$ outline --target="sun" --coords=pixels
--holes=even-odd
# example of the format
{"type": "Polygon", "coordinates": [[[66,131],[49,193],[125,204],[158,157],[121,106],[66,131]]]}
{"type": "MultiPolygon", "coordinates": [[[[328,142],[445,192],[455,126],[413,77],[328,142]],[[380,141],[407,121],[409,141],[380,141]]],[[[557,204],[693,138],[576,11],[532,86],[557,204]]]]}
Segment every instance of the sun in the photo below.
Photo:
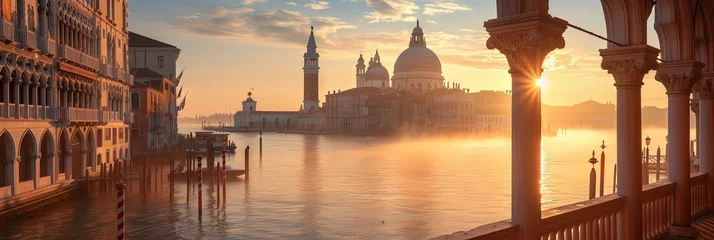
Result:
{"type": "Polygon", "coordinates": [[[547,85],[547,80],[544,76],[540,76],[542,77],[535,81],[536,86],[537,86],[542,89],[546,87],[547,85]]]}

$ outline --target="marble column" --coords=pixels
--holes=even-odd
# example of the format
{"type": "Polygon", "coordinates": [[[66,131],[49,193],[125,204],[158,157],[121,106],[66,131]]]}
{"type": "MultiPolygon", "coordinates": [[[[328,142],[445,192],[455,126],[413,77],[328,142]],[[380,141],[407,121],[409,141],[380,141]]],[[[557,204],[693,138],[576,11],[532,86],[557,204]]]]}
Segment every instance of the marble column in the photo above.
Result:
{"type": "Polygon", "coordinates": [[[18,79],[14,79],[15,81],[14,92],[15,92],[14,96],[15,102],[16,107],[14,112],[10,114],[14,117],[12,118],[19,118],[20,98],[20,86],[22,83],[22,81],[18,79]]]}
{"type": "Polygon", "coordinates": [[[525,14],[503,19],[494,19],[487,21],[484,25],[490,36],[486,44],[489,49],[497,49],[506,56],[509,64],[512,81],[512,175],[511,220],[512,224],[517,225],[517,239],[540,239],[541,203],[540,180],[541,166],[541,101],[540,90],[535,83],[540,77],[542,72],[542,64],[547,54],[554,50],[566,46],[562,34],[566,27],[567,22],[561,19],[554,18],[547,14],[533,15],[525,14]]]}
{"type": "Polygon", "coordinates": [[[619,214],[617,223],[619,231],[617,239],[642,239],[642,166],[641,151],[642,147],[641,96],[641,90],[644,74],[657,67],[656,59],[660,50],[646,45],[637,45],[635,46],[609,48],[599,50],[602,59],[601,67],[614,77],[617,94],[617,177],[617,195],[624,197],[624,203],[621,214],[619,214]]]}
{"type": "Polygon", "coordinates": [[[72,178],[72,166],[71,162],[72,152],[71,150],[67,150],[69,151],[65,151],[63,155],[64,161],[64,169],[65,179],[67,180],[71,180],[72,178]]]}
{"type": "Polygon", "coordinates": [[[0,116],[10,118],[11,114],[9,113],[10,97],[10,78],[6,76],[2,76],[3,92],[3,97],[2,101],[6,104],[5,105],[2,110],[1,108],[0,110],[4,114],[0,114],[0,116]]]}
{"type": "Polygon", "coordinates": [[[689,97],[692,91],[692,87],[701,79],[701,71],[704,65],[696,61],[676,61],[660,63],[655,79],[663,84],[667,90],[668,100],[668,135],[670,148],[667,154],[668,162],[668,177],[669,181],[676,183],[675,194],[674,222],[670,229],[671,234],[679,236],[693,236],[697,233],[691,226],[690,160],[689,143],[690,143],[689,106],[689,97]]]}
{"type": "Polygon", "coordinates": [[[694,86],[699,96],[699,120],[700,124],[699,144],[700,172],[707,173],[707,207],[710,211],[714,211],[714,148],[711,146],[714,146],[714,72],[706,72],[702,74],[702,79],[694,86]]]}

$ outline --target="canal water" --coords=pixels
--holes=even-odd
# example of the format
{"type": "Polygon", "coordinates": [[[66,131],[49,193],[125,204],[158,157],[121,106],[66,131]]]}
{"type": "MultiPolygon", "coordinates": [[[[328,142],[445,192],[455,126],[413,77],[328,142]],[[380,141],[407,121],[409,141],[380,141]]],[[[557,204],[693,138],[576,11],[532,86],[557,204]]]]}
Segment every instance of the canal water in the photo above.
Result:
{"type": "MultiPolygon", "coordinates": [[[[196,190],[190,190],[187,205],[185,181],[176,181],[173,202],[169,197],[168,180],[156,180],[147,194],[140,194],[137,186],[129,185],[126,210],[127,235],[129,239],[422,239],[473,228],[483,224],[510,218],[511,163],[510,158],[510,140],[506,138],[458,138],[452,137],[384,138],[263,133],[264,148],[262,160],[258,153],[258,133],[232,133],[229,138],[239,146],[238,155],[228,157],[228,164],[235,168],[243,168],[242,147],[251,145],[251,179],[228,182],[227,202],[216,206],[214,189],[204,177],[204,208],[202,217],[197,216],[196,190]]],[[[594,149],[599,158],[602,140],[606,145],[605,194],[612,193],[613,165],[616,160],[615,131],[568,130],[565,134],[542,138],[542,173],[541,184],[543,208],[547,209],[584,200],[588,197],[589,158],[594,149]]],[[[46,208],[30,217],[0,227],[0,238],[21,239],[115,239],[115,193],[93,189],[90,193],[78,190],[66,200],[46,208]]],[[[664,148],[666,129],[647,129],[642,132],[652,138],[652,155],[658,144],[664,148]]],[[[179,130],[184,133],[200,130],[194,126],[184,126],[179,130]]]]}

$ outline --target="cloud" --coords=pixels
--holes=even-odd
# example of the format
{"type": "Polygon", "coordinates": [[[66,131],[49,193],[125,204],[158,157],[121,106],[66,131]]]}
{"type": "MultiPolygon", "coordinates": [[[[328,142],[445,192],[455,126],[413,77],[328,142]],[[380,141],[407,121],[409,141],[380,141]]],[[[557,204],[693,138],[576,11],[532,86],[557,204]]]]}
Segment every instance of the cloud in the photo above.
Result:
{"type": "Polygon", "coordinates": [[[428,20],[426,21],[433,24],[437,24],[437,22],[432,20],[428,20]]]}
{"type": "Polygon", "coordinates": [[[249,8],[235,8],[217,7],[205,13],[195,13],[179,17],[175,25],[180,29],[187,32],[212,38],[225,39],[239,39],[250,42],[282,44],[296,44],[305,45],[311,26],[315,26],[315,34],[319,42],[325,42],[326,36],[341,29],[356,28],[338,18],[332,17],[311,17],[305,16],[298,12],[280,9],[267,10],[259,12],[249,8]]]}
{"type": "Polygon", "coordinates": [[[323,10],[328,9],[330,8],[329,3],[330,2],[322,1],[316,1],[314,0],[302,6],[309,8],[313,10],[323,10]]]}
{"type": "Polygon", "coordinates": [[[372,10],[372,12],[367,14],[365,18],[370,20],[370,23],[384,22],[405,21],[414,21],[417,19],[412,15],[416,12],[414,11],[419,9],[418,5],[410,1],[406,0],[365,0],[367,4],[372,10]]]}
{"type": "Polygon", "coordinates": [[[264,3],[268,1],[266,0],[243,0],[243,4],[246,5],[251,5],[255,3],[264,3]]]}
{"type": "Polygon", "coordinates": [[[297,3],[293,2],[286,2],[287,5],[297,6],[297,3]]]}
{"type": "Polygon", "coordinates": [[[468,11],[473,10],[467,6],[460,4],[454,0],[434,0],[434,3],[429,3],[424,5],[424,14],[427,15],[433,16],[441,14],[445,14],[452,13],[456,11],[468,11]]]}

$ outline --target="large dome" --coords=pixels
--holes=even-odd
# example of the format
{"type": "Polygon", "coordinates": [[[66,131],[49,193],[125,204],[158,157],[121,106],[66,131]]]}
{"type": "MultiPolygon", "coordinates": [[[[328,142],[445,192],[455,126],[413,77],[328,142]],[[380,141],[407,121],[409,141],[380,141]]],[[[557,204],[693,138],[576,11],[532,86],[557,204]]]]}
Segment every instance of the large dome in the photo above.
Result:
{"type": "Polygon", "coordinates": [[[431,50],[424,46],[411,46],[400,54],[395,63],[394,72],[423,71],[442,72],[441,65],[440,61],[437,55],[431,50]]]}
{"type": "Polygon", "coordinates": [[[385,81],[389,81],[389,73],[387,69],[383,66],[379,64],[369,67],[366,73],[366,80],[369,81],[374,80],[385,81]]]}

